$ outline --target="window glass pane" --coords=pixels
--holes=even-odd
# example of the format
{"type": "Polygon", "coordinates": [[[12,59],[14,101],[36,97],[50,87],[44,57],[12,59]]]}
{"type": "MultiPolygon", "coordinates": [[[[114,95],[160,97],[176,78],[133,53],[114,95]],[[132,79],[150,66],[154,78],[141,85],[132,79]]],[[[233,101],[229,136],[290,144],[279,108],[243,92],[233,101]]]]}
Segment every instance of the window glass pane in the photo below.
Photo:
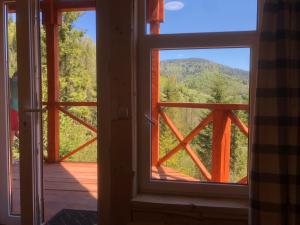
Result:
{"type": "Polygon", "coordinates": [[[9,128],[10,138],[9,142],[10,146],[10,172],[11,170],[10,179],[10,187],[11,195],[10,197],[11,201],[10,205],[11,209],[11,214],[15,215],[20,214],[20,184],[19,161],[20,157],[19,144],[19,115],[18,111],[19,106],[18,101],[18,84],[17,61],[16,31],[16,14],[12,7],[10,7],[10,3],[6,5],[7,13],[7,34],[6,39],[7,49],[7,62],[8,74],[7,74],[9,82],[8,81],[9,99],[9,128]]]}
{"type": "Polygon", "coordinates": [[[256,30],[257,14],[257,0],[175,0],[147,0],[147,34],[154,33],[168,34],[185,33],[210,32],[248,31],[256,30]],[[159,32],[152,27],[156,27],[155,23],[160,24],[160,30],[159,32]],[[152,29],[150,32],[150,22],[152,29]]]}
{"type": "Polygon", "coordinates": [[[223,49],[198,49],[176,50],[152,50],[152,119],[158,123],[153,123],[151,130],[152,156],[152,179],[177,180],[195,182],[214,182],[247,184],[248,154],[248,121],[250,49],[246,48],[225,48],[223,49]]]}

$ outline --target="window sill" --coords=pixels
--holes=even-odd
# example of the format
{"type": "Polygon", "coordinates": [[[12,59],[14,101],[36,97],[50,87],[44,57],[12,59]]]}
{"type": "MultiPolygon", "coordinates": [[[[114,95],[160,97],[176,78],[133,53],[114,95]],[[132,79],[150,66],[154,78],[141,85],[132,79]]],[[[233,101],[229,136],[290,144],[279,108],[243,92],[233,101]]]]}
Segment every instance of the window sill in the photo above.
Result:
{"type": "Polygon", "coordinates": [[[247,224],[248,216],[248,200],[211,198],[197,198],[177,196],[155,195],[145,194],[141,194],[132,199],[133,220],[141,221],[141,215],[145,220],[156,221],[155,217],[157,217],[158,221],[164,219],[168,220],[166,216],[161,216],[164,214],[168,215],[173,220],[177,217],[176,221],[181,218],[185,218],[189,217],[193,220],[202,221],[223,221],[223,224],[227,224],[226,221],[230,224],[247,224]]]}

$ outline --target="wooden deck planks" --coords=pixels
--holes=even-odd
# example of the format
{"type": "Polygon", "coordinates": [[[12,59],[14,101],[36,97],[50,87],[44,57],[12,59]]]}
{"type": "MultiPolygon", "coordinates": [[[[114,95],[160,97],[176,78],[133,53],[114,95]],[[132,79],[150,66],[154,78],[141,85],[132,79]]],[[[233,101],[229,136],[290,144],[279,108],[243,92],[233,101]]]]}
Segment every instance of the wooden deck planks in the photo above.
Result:
{"type": "Polygon", "coordinates": [[[158,179],[172,181],[178,180],[176,181],[182,181],[199,182],[200,180],[184,174],[177,171],[173,169],[166,167],[161,166],[159,167],[152,167],[152,179],[158,179]]]}
{"type": "MultiPolygon", "coordinates": [[[[57,164],[44,164],[44,200],[45,220],[47,221],[63,208],[74,209],[97,210],[97,163],[82,163],[64,162],[57,164]]],[[[190,181],[197,182],[198,180],[178,172],[170,168],[164,167],[152,167],[152,178],[155,179],[171,180],[190,181]]],[[[19,195],[20,191],[19,174],[19,165],[14,165],[13,170],[13,193],[12,197],[13,207],[13,212],[18,213],[20,212],[19,204],[20,206],[19,195]]]]}
{"type": "MultiPolygon", "coordinates": [[[[47,221],[62,209],[66,208],[71,209],[82,209],[97,211],[97,163],[77,163],[65,162],[58,164],[44,164],[44,200],[45,220],[47,221]]],[[[13,212],[20,213],[19,202],[19,193],[20,189],[19,178],[19,166],[14,164],[13,175],[13,212]]]]}

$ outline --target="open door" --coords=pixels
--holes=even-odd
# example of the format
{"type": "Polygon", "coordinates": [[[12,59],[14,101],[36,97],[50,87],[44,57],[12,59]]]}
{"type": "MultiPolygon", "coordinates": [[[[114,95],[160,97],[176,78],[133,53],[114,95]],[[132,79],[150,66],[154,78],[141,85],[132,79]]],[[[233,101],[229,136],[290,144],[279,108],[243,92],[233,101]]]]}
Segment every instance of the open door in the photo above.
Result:
{"type": "MultiPolygon", "coordinates": [[[[15,58],[16,54],[16,49],[11,40],[15,40],[15,36],[16,32],[15,27],[16,14],[12,6],[13,2],[11,2],[0,0],[0,71],[0,122],[1,126],[0,135],[0,184],[0,224],[15,225],[20,223],[20,190],[19,159],[18,132],[12,132],[12,130],[16,131],[18,126],[18,121],[16,120],[12,124],[12,120],[17,115],[12,115],[12,109],[16,114],[16,104],[13,110],[12,107],[12,89],[11,85],[13,80],[13,75],[17,67],[15,58]],[[13,55],[8,53],[13,52],[13,55]]],[[[17,89],[16,85],[13,89],[17,89]]]]}
{"type": "Polygon", "coordinates": [[[13,224],[35,225],[44,223],[51,219],[61,212],[76,212],[79,216],[83,212],[92,216],[95,221],[97,213],[98,188],[97,183],[97,115],[96,68],[96,25],[90,21],[95,21],[95,2],[91,4],[83,0],[78,6],[69,1],[59,7],[54,0],[42,1],[41,6],[39,0],[24,0],[15,2],[1,2],[2,29],[4,34],[1,38],[2,47],[1,66],[2,71],[0,96],[0,111],[1,121],[4,126],[0,141],[5,150],[0,152],[1,159],[5,159],[5,164],[1,164],[1,197],[5,200],[5,204],[0,206],[0,224],[13,224]],[[13,77],[17,77],[18,123],[17,137],[11,138],[10,113],[10,81],[13,77]],[[75,91],[68,93],[65,89],[73,90],[74,82],[63,82],[67,80],[75,80],[84,77],[80,85],[76,86],[75,91]],[[17,150],[11,150],[12,141],[17,140],[17,150]],[[42,121],[44,121],[44,136],[42,136],[42,121]],[[12,33],[14,34],[13,45],[10,41],[12,33]],[[60,51],[63,47],[68,48],[66,52],[60,51]],[[10,64],[17,64],[12,70],[10,64]],[[79,94],[75,99],[73,92],[79,94]],[[11,46],[15,47],[14,51],[10,51],[11,46]],[[72,39],[63,39],[72,35],[72,39]],[[87,26],[87,33],[82,31],[87,26]],[[69,52],[78,54],[72,56],[69,52]],[[62,81],[58,79],[60,73],[62,81]],[[88,26],[84,21],[89,21],[88,26]],[[86,84],[83,88],[82,83],[86,84]]]}
{"type": "Polygon", "coordinates": [[[18,49],[17,54],[18,67],[19,105],[19,112],[20,126],[19,130],[20,146],[20,173],[21,207],[21,224],[39,225],[43,222],[42,201],[42,151],[41,128],[41,116],[42,112],[41,91],[40,46],[40,13],[39,0],[24,0],[16,2],[16,10],[17,16],[16,20],[17,44],[18,49]]]}
{"type": "Polygon", "coordinates": [[[0,109],[1,131],[0,144],[1,148],[0,155],[0,196],[1,200],[0,209],[0,224],[13,225],[20,224],[22,219],[22,224],[41,224],[42,220],[42,181],[41,176],[42,172],[41,161],[41,111],[37,110],[41,107],[40,88],[40,81],[39,12],[39,5],[37,1],[5,1],[1,0],[0,9],[0,67],[1,71],[0,82],[0,109]]]}

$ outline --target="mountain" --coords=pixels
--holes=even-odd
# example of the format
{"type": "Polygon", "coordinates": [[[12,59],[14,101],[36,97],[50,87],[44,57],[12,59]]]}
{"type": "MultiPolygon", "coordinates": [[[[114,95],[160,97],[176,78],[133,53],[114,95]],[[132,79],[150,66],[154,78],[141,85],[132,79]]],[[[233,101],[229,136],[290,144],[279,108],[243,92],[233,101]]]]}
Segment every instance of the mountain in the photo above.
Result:
{"type": "Polygon", "coordinates": [[[233,68],[204,59],[198,58],[190,58],[186,59],[182,59],[166,60],[161,61],[161,76],[176,76],[180,80],[184,80],[191,76],[201,75],[206,72],[215,73],[220,73],[224,75],[240,79],[248,82],[249,78],[249,71],[233,68]]]}

